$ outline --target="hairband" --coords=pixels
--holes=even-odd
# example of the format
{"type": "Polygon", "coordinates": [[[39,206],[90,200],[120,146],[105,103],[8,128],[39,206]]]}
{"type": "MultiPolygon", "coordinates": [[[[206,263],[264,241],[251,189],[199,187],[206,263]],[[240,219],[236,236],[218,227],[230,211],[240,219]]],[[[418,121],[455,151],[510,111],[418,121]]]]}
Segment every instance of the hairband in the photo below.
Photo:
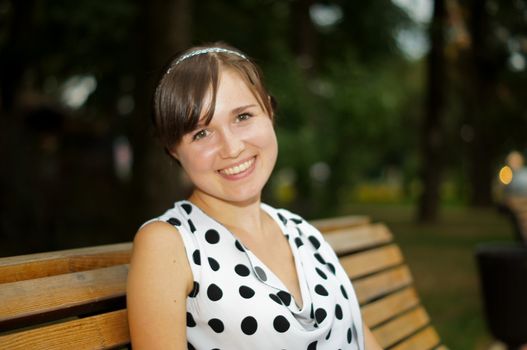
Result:
{"type": "Polygon", "coordinates": [[[168,69],[167,74],[170,73],[171,69],[183,61],[189,58],[200,55],[211,53],[225,53],[232,54],[238,56],[243,59],[247,60],[247,57],[243,54],[237,51],[219,47],[210,47],[208,48],[200,49],[192,51],[182,56],[178,59],[177,60],[172,67],[168,69]]]}

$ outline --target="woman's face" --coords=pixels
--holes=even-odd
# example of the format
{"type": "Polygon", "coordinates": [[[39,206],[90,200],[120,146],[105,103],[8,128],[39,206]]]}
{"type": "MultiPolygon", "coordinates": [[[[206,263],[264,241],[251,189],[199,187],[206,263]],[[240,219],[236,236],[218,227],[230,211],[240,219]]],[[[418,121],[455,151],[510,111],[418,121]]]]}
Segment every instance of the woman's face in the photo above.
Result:
{"type": "MultiPolygon", "coordinates": [[[[275,164],[277,156],[277,142],[271,118],[266,114],[249,88],[235,71],[221,69],[214,111],[210,124],[206,125],[200,120],[197,129],[183,136],[182,141],[172,150],[172,155],[178,159],[195,187],[195,194],[210,196],[225,201],[235,203],[249,203],[260,199],[261,190],[267,181],[275,164]]],[[[205,99],[210,102],[210,92],[205,99]]]]}

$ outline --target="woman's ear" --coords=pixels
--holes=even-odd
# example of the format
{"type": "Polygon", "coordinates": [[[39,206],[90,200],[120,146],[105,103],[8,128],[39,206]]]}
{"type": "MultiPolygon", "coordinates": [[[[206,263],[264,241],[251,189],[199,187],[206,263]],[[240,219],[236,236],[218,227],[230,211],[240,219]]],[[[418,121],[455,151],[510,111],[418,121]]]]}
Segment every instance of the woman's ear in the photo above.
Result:
{"type": "Polygon", "coordinates": [[[167,155],[174,159],[179,163],[179,158],[176,148],[175,150],[175,146],[173,149],[169,149],[168,147],[165,147],[165,151],[167,155]]]}

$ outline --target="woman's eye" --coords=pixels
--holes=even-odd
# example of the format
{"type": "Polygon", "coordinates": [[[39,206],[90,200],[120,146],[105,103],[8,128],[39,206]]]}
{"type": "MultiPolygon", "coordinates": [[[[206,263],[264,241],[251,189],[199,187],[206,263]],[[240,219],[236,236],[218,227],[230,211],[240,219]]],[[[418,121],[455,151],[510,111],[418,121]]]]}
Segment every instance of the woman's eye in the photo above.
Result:
{"type": "Polygon", "coordinates": [[[205,137],[208,135],[208,131],[206,129],[202,129],[194,134],[192,138],[195,141],[205,137]]]}
{"type": "Polygon", "coordinates": [[[244,113],[237,116],[237,121],[244,121],[250,119],[252,115],[248,113],[244,113]]]}

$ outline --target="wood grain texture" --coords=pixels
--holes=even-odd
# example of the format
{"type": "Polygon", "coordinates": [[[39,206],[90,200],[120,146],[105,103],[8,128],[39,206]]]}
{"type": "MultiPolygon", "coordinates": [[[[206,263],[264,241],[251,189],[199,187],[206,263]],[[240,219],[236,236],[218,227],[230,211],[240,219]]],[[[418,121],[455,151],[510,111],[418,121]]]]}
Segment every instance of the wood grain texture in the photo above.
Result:
{"type": "Polygon", "coordinates": [[[409,285],[412,283],[412,276],[407,266],[403,265],[357,280],[353,280],[353,284],[360,304],[363,305],[370,301],[381,297],[394,291],[409,285]]]}
{"type": "Polygon", "coordinates": [[[410,287],[398,291],[385,297],[362,307],[363,320],[370,328],[374,327],[383,322],[400,314],[405,312],[419,304],[419,300],[414,288],[410,287]]]}
{"type": "Polygon", "coordinates": [[[402,315],[378,327],[372,329],[373,334],[380,344],[382,348],[387,348],[425,327],[429,322],[429,318],[426,312],[422,307],[419,307],[402,315]]]}
{"type": "Polygon", "coordinates": [[[129,263],[131,252],[132,243],[120,243],[115,244],[92,247],[33,254],[10,257],[0,258],[0,283],[6,283],[26,280],[74,272],[83,271],[115,265],[125,264],[129,263]]]}
{"type": "Polygon", "coordinates": [[[339,256],[355,251],[373,247],[391,242],[393,238],[387,227],[382,224],[371,224],[333,231],[331,234],[325,235],[325,239],[332,247],[339,256]]]}
{"type": "Polygon", "coordinates": [[[97,303],[102,303],[125,296],[126,280],[128,269],[128,265],[117,265],[112,267],[41,278],[4,284],[1,286],[0,301],[0,327],[12,323],[32,322],[30,319],[47,320],[51,317],[45,317],[46,314],[54,314],[60,317],[77,314],[80,308],[85,312],[95,308],[97,303]]]}
{"type": "Polygon", "coordinates": [[[439,341],[439,337],[437,333],[433,327],[427,327],[400,343],[390,349],[391,350],[416,350],[431,349],[438,345],[439,341]]]}
{"type": "Polygon", "coordinates": [[[398,265],[402,263],[403,259],[401,251],[395,244],[391,244],[391,245],[370,250],[347,256],[343,256],[339,260],[351,279],[366,275],[398,265]]]}
{"type": "Polygon", "coordinates": [[[79,319],[57,324],[49,325],[38,328],[0,336],[0,349],[21,350],[54,350],[71,349],[82,350],[109,349],[128,344],[130,337],[128,327],[126,310],[118,310],[110,313],[79,319]]]}

